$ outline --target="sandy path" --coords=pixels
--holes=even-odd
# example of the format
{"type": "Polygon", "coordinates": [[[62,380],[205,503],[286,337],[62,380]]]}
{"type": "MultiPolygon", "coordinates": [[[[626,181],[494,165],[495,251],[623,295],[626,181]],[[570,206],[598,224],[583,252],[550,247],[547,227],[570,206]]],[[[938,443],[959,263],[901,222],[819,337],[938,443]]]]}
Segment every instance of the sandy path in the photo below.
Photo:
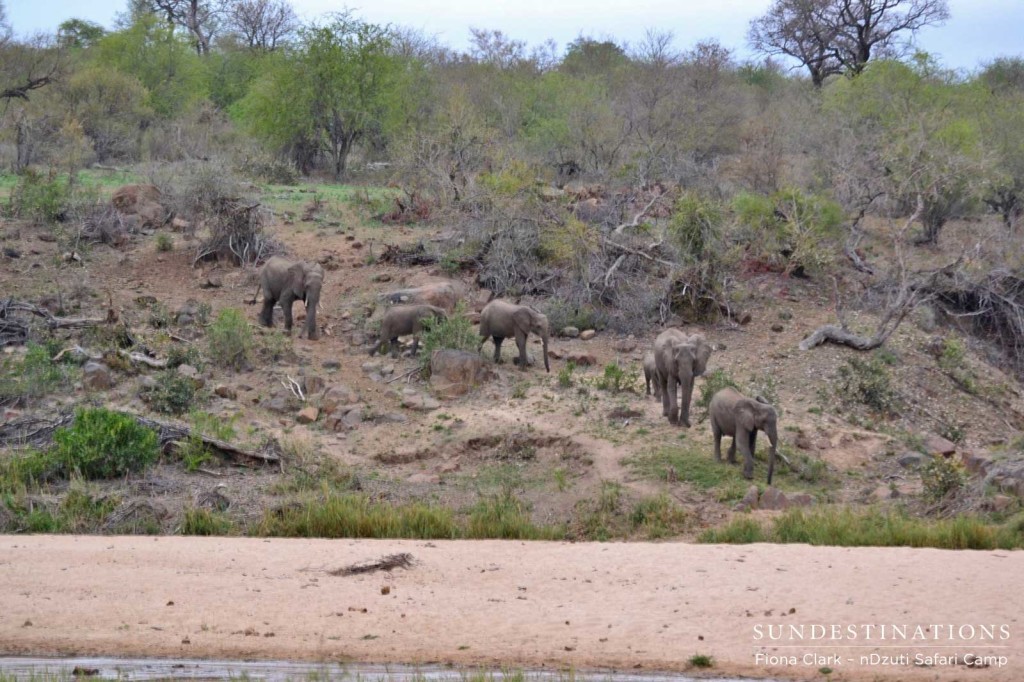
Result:
{"type": "MultiPolygon", "coordinates": [[[[1018,584],[1024,572],[1024,552],[951,552],[935,550],[815,548],[795,545],[703,546],[673,543],[655,544],[282,540],[158,537],[0,536],[0,653],[301,659],[309,660],[639,668],[646,670],[685,670],[695,652],[715,656],[715,672],[820,679],[819,662],[803,663],[804,653],[841,654],[855,659],[876,650],[819,648],[761,649],[755,639],[755,625],[809,624],[1005,624],[1010,637],[988,650],[977,643],[954,649],[927,649],[914,644],[876,651],[890,655],[940,652],[961,657],[957,664],[931,667],[830,664],[833,679],[1021,680],[1024,676],[1024,598],[1018,584]],[[401,551],[412,553],[418,563],[412,570],[333,578],[327,570],[401,551]],[[962,656],[972,652],[1007,656],[1005,668],[966,669],[962,656]],[[798,665],[765,665],[754,660],[757,652],[798,656],[798,665]]],[[[870,645],[893,644],[874,637],[870,645]]]]}

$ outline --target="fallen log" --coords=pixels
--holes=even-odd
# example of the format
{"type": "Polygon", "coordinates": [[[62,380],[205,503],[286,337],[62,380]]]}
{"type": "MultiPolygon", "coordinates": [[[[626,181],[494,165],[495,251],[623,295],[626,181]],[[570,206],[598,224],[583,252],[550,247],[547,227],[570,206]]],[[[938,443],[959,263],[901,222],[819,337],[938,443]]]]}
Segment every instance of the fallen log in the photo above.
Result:
{"type": "Polygon", "coordinates": [[[127,412],[120,413],[131,417],[141,425],[154,429],[158,433],[160,445],[165,451],[180,442],[192,438],[198,438],[202,443],[229,458],[236,460],[240,458],[251,460],[266,464],[279,464],[280,456],[272,452],[261,452],[240,447],[219,439],[213,438],[199,433],[182,424],[163,422],[127,412]]]}

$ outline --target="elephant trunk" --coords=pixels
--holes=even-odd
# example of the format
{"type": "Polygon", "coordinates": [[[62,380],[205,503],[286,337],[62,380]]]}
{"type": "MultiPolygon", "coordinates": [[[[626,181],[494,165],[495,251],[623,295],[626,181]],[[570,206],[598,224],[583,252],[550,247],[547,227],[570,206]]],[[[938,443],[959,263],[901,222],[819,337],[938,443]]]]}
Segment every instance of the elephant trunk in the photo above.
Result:
{"type": "Polygon", "coordinates": [[[542,349],[544,360],[544,364],[546,372],[550,373],[548,350],[549,333],[546,328],[542,330],[541,339],[542,337],[542,349]]]}
{"type": "Polygon", "coordinates": [[[777,450],[778,439],[777,434],[777,429],[774,422],[769,424],[765,430],[767,436],[770,442],[769,459],[768,465],[767,480],[768,485],[771,485],[777,450]]]}
{"type": "Polygon", "coordinates": [[[307,289],[305,300],[306,316],[306,321],[305,325],[307,338],[315,341],[318,337],[318,330],[316,318],[320,295],[320,290],[317,286],[316,288],[307,289]]]}

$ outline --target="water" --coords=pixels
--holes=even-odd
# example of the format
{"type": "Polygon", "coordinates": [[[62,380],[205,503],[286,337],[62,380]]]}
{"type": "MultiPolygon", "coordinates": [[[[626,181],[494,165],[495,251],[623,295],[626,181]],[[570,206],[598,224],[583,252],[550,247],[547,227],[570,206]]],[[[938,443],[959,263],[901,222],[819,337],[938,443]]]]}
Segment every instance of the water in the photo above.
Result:
{"type": "MultiPolygon", "coordinates": [[[[61,658],[0,657],[0,675],[7,680],[71,680],[74,669],[98,671],[91,676],[74,677],[78,680],[214,680],[243,679],[276,682],[348,679],[366,682],[459,682],[474,672],[485,672],[493,682],[502,682],[507,675],[499,670],[465,670],[434,666],[420,667],[396,665],[309,663],[281,661],[247,661],[175,659],[61,658]]],[[[574,672],[572,678],[567,672],[517,669],[509,674],[521,682],[559,682],[591,680],[595,682],[699,682],[694,678],[679,674],[659,673],[641,674],[606,671],[574,672]]],[[[714,678],[719,682],[743,682],[734,678],[714,678]]]]}

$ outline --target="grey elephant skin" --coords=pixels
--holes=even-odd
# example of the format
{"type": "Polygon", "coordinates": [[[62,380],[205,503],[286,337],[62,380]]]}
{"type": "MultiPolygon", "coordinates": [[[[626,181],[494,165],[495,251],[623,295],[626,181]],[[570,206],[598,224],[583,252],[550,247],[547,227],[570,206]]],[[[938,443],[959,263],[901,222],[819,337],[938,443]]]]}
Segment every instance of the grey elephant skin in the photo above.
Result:
{"type": "Polygon", "coordinates": [[[397,355],[397,347],[398,337],[410,335],[414,337],[412,351],[414,355],[418,349],[420,333],[424,330],[424,320],[442,320],[447,319],[447,313],[438,306],[424,305],[397,305],[390,308],[386,311],[382,319],[378,343],[370,351],[370,356],[375,355],[387,343],[392,356],[397,355]]]}
{"type": "Polygon", "coordinates": [[[675,328],[663,331],[657,338],[654,345],[655,362],[663,406],[663,415],[668,417],[670,423],[690,427],[689,413],[695,377],[703,375],[713,348],[700,334],[689,335],[675,328]]]}
{"type": "Polygon", "coordinates": [[[645,381],[646,395],[652,395],[652,384],[653,386],[653,394],[655,398],[661,398],[661,391],[660,380],[658,376],[656,360],[655,355],[653,351],[648,351],[643,358],[643,366],[645,381]]]}
{"type": "Polygon", "coordinates": [[[267,261],[260,273],[260,285],[263,296],[263,305],[259,318],[260,323],[267,327],[273,327],[273,307],[279,302],[284,313],[285,329],[290,333],[293,325],[292,306],[296,300],[303,300],[306,309],[305,332],[308,339],[316,340],[318,336],[316,317],[324,276],[324,271],[320,264],[294,261],[276,255],[267,261]]]}
{"type": "Polygon", "coordinates": [[[550,373],[548,354],[549,325],[547,316],[529,306],[515,304],[500,300],[495,300],[487,304],[481,312],[479,333],[482,338],[479,348],[483,347],[488,338],[492,338],[494,345],[494,361],[500,363],[501,345],[505,338],[515,338],[518,348],[520,369],[527,369],[527,355],[526,344],[528,335],[533,333],[542,339],[545,370],[550,373]]]}
{"type": "Polygon", "coordinates": [[[750,480],[753,476],[753,454],[756,448],[756,436],[758,431],[764,431],[770,442],[770,448],[767,481],[771,485],[778,443],[776,411],[772,406],[757,399],[751,399],[732,388],[724,388],[714,395],[709,407],[709,413],[714,440],[714,453],[716,461],[721,461],[721,437],[726,436],[732,437],[732,443],[728,452],[727,461],[735,464],[737,447],[744,457],[743,476],[750,480]]]}

